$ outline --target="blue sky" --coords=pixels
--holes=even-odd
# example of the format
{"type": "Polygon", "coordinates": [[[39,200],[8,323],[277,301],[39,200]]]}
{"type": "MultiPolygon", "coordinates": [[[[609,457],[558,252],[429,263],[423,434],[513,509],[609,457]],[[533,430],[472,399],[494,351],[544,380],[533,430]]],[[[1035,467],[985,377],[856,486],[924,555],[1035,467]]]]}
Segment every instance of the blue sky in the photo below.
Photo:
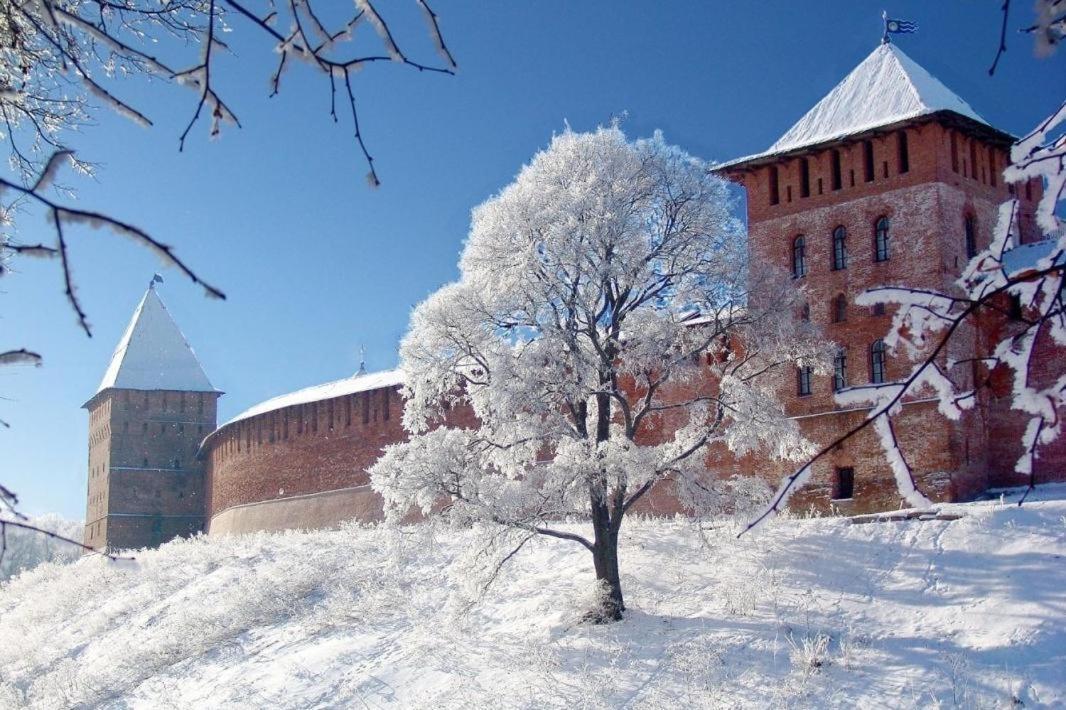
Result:
{"type": "MultiPolygon", "coordinates": [[[[880,38],[881,3],[843,2],[533,2],[477,3],[437,0],[443,31],[460,67],[457,77],[421,74],[393,65],[374,66],[354,76],[362,128],[384,184],[372,192],[348,123],[334,125],[328,115],[328,89],[319,77],[299,67],[287,72],[280,97],[267,98],[274,57],[264,38],[235,17],[227,40],[235,51],[215,68],[223,94],[245,125],[209,142],[204,123],[195,128],[182,154],[176,140],[194,108],[193,94],[173,86],[122,84],[116,90],[148,113],[156,125],[148,131],[102,111],[96,124],[70,140],[82,158],[101,163],[95,182],[66,175],[81,205],[118,215],[152,232],[228,295],[227,301],[212,301],[171,269],[159,291],[219,390],[222,420],[269,396],[352,374],[365,345],[369,370],[391,368],[412,306],[454,276],[471,209],[505,185],[565,122],[582,131],[623,114],[626,133],[639,137],[661,128],[668,140],[705,159],[724,160],[764,149],[873,49],[880,38]]],[[[28,346],[45,354],[45,367],[0,369],[0,416],[13,426],[0,432],[1,480],[21,494],[26,512],[84,516],[88,415],[79,407],[92,395],[126,323],[159,263],[150,253],[106,232],[79,230],[70,235],[79,294],[95,328],[92,340],[80,332],[64,299],[55,263],[21,261],[0,286],[0,348],[28,346]]],[[[966,100],[992,124],[1017,134],[1026,131],[1056,107],[1066,89],[1064,57],[1035,61],[1029,40],[1013,31],[1031,20],[1028,4],[1015,7],[1008,52],[994,78],[986,74],[998,41],[1000,3],[893,1],[889,14],[919,22],[921,31],[895,40],[907,53],[966,100]]],[[[438,60],[412,3],[395,3],[393,27],[409,55],[426,63],[438,60]]],[[[19,226],[23,242],[52,239],[43,218],[29,214],[19,226]]]]}

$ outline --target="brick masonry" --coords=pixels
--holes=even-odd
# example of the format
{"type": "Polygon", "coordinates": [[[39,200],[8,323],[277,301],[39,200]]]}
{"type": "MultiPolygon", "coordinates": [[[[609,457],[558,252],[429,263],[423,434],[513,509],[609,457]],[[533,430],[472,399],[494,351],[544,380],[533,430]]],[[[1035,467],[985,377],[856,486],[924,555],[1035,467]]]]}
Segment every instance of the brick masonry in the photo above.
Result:
{"type": "MultiPolygon", "coordinates": [[[[367,521],[381,519],[380,499],[369,489],[367,470],[388,444],[404,440],[400,389],[389,387],[278,409],[221,426],[196,451],[204,433],[214,429],[216,393],[194,394],[195,410],[182,409],[175,393],[108,391],[90,401],[90,470],[86,541],[90,545],[119,547],[152,544],[206,527],[213,533],[333,525],[351,517],[367,521]]],[[[848,385],[871,381],[870,345],[888,331],[893,310],[880,314],[854,303],[855,296],[874,285],[905,285],[948,291],[968,260],[965,251],[965,220],[975,224],[978,248],[986,246],[994,228],[997,208],[1011,193],[995,176],[1007,165],[1006,145],[1001,134],[975,135],[956,124],[933,119],[758,165],[727,168],[723,174],[746,188],[752,264],[791,269],[795,237],[805,237],[806,272],[794,281],[805,292],[811,320],[846,351],[848,385]],[[888,259],[875,260],[875,228],[882,216],[889,221],[888,259]],[[846,229],[847,267],[833,269],[833,231],[846,229]],[[839,296],[846,302],[842,320],[833,305],[839,296]],[[899,141],[905,132],[908,156],[904,162],[899,141]],[[803,160],[806,164],[808,196],[803,196],[803,160]],[[777,201],[771,200],[773,174],[777,180],[777,201]],[[835,186],[834,161],[838,159],[840,182],[835,186]]],[[[926,392],[909,399],[894,423],[902,449],[921,490],[935,500],[966,500],[994,486],[1022,483],[1012,470],[1020,452],[1019,435],[1024,423],[1009,407],[1010,384],[1002,374],[975,367],[954,370],[960,386],[990,380],[995,386],[983,389],[975,407],[956,423],[942,417],[926,392]]],[[[855,513],[899,508],[901,499],[875,434],[867,429],[815,464],[812,482],[793,498],[792,507],[822,512],[855,513]],[[841,497],[839,469],[855,471],[852,496],[841,497]]],[[[776,384],[783,407],[812,441],[823,447],[865,419],[866,411],[838,407],[833,400],[831,375],[814,376],[808,396],[798,394],[796,373],[783,373],[776,384]]],[[[716,448],[705,455],[710,476],[757,475],[774,484],[790,471],[788,465],[749,455],[739,460],[716,448]]],[[[962,360],[1012,326],[1007,317],[986,317],[979,325],[955,336],[948,355],[962,360]]],[[[1041,481],[1066,476],[1066,439],[1045,450],[1035,469],[1041,481]]],[[[668,515],[682,510],[668,480],[650,492],[637,511],[668,515]]],[[[1041,186],[1022,186],[1021,240],[1034,239],[1033,210],[1041,186]]],[[[1061,370],[1062,351],[1043,341],[1039,347],[1040,377],[1051,377],[1061,370]]],[[[911,364],[897,354],[887,360],[887,379],[903,376],[911,364]]],[[[680,422],[665,416],[651,436],[668,436],[680,422]]],[[[452,411],[449,425],[473,424],[469,411],[452,411]]]]}

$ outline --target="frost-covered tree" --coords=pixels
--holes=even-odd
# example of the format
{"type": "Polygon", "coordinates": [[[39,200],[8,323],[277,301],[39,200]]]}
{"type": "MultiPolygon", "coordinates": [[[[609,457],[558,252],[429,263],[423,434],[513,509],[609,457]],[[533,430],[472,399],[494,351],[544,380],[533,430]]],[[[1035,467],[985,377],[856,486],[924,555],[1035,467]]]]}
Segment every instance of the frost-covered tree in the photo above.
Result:
{"type": "Polygon", "coordinates": [[[745,237],[732,215],[727,187],[698,160],[656,137],[630,142],[616,126],[588,133],[562,132],[522,170],[512,184],[474,210],[458,282],[444,287],[417,307],[400,351],[406,379],[404,424],[411,434],[409,442],[390,446],[371,470],[372,486],[384,497],[389,518],[402,518],[413,506],[428,514],[439,507],[452,518],[521,530],[524,540],[538,534],[571,541],[589,549],[604,594],[597,620],[619,619],[625,607],[619,573],[618,538],[625,514],[658,482],[671,478],[686,505],[697,511],[715,498],[712,470],[717,454],[765,449],[776,458],[799,459],[814,453],[774,397],[774,373],[800,365],[826,370],[828,346],[799,315],[798,295],[788,278],[747,263],[745,237]],[[445,413],[468,406],[477,420],[466,426],[448,425],[445,413]],[[565,521],[587,521],[592,531],[564,525],[565,521]]]}
{"type": "MultiPolygon", "coordinates": [[[[916,486],[906,452],[902,450],[892,421],[907,399],[926,395],[936,399],[940,413],[954,421],[975,404],[979,387],[991,387],[997,375],[1005,374],[1011,383],[1011,408],[1024,414],[1027,423],[1017,447],[1015,472],[1028,477],[1029,492],[1035,487],[1034,464],[1043,449],[1062,436],[1066,414],[1066,250],[1066,234],[1061,217],[1066,191],[1066,105],[1064,101],[1046,120],[1012,146],[1009,165],[1003,172],[1004,183],[1019,185],[1035,180],[1044,187],[1034,218],[1042,239],[1026,245],[1021,244],[1020,201],[1014,197],[1001,205],[990,246],[973,256],[949,292],[890,285],[868,290],[855,300],[860,305],[886,304],[897,308],[884,342],[892,351],[907,356],[913,363],[910,372],[899,381],[849,388],[836,394],[837,404],[870,408],[865,421],[829,443],[784,480],[768,506],[750,525],[749,529],[785,507],[791,495],[809,479],[813,463],[869,426],[876,432],[903,499],[917,508],[932,504],[916,486]],[[1006,321],[999,338],[986,342],[973,338],[973,329],[982,330],[978,319],[1006,321]],[[978,348],[965,358],[949,357],[956,340],[978,348]],[[980,376],[971,383],[959,374],[977,364],[980,376]]],[[[1033,35],[1037,57],[1053,54],[1066,35],[1066,2],[1062,0],[1036,0],[1034,24],[1022,30],[1033,35]]],[[[1010,2],[1002,3],[1003,20],[1000,45],[988,73],[992,73],[1005,52],[1010,2]]]]}

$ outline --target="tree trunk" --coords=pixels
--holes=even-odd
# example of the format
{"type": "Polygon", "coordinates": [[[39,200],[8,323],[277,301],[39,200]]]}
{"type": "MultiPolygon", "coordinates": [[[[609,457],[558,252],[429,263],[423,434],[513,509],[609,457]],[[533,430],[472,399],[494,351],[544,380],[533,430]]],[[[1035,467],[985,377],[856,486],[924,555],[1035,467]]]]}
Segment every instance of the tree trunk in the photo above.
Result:
{"type": "Polygon", "coordinates": [[[595,623],[607,623],[620,620],[625,607],[619,574],[618,553],[618,530],[610,525],[607,516],[606,506],[603,506],[603,517],[593,514],[595,538],[592,552],[597,583],[605,586],[602,607],[591,612],[589,619],[595,623]]]}

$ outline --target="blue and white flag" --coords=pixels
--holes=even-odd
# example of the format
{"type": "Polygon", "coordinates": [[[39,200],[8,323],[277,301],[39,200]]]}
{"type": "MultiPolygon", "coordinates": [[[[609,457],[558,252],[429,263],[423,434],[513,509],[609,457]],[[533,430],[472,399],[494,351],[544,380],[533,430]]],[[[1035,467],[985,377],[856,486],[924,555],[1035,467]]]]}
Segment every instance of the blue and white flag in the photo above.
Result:
{"type": "Polygon", "coordinates": [[[885,18],[885,32],[891,34],[898,34],[913,33],[917,31],[918,27],[917,23],[905,20],[885,18]]]}

